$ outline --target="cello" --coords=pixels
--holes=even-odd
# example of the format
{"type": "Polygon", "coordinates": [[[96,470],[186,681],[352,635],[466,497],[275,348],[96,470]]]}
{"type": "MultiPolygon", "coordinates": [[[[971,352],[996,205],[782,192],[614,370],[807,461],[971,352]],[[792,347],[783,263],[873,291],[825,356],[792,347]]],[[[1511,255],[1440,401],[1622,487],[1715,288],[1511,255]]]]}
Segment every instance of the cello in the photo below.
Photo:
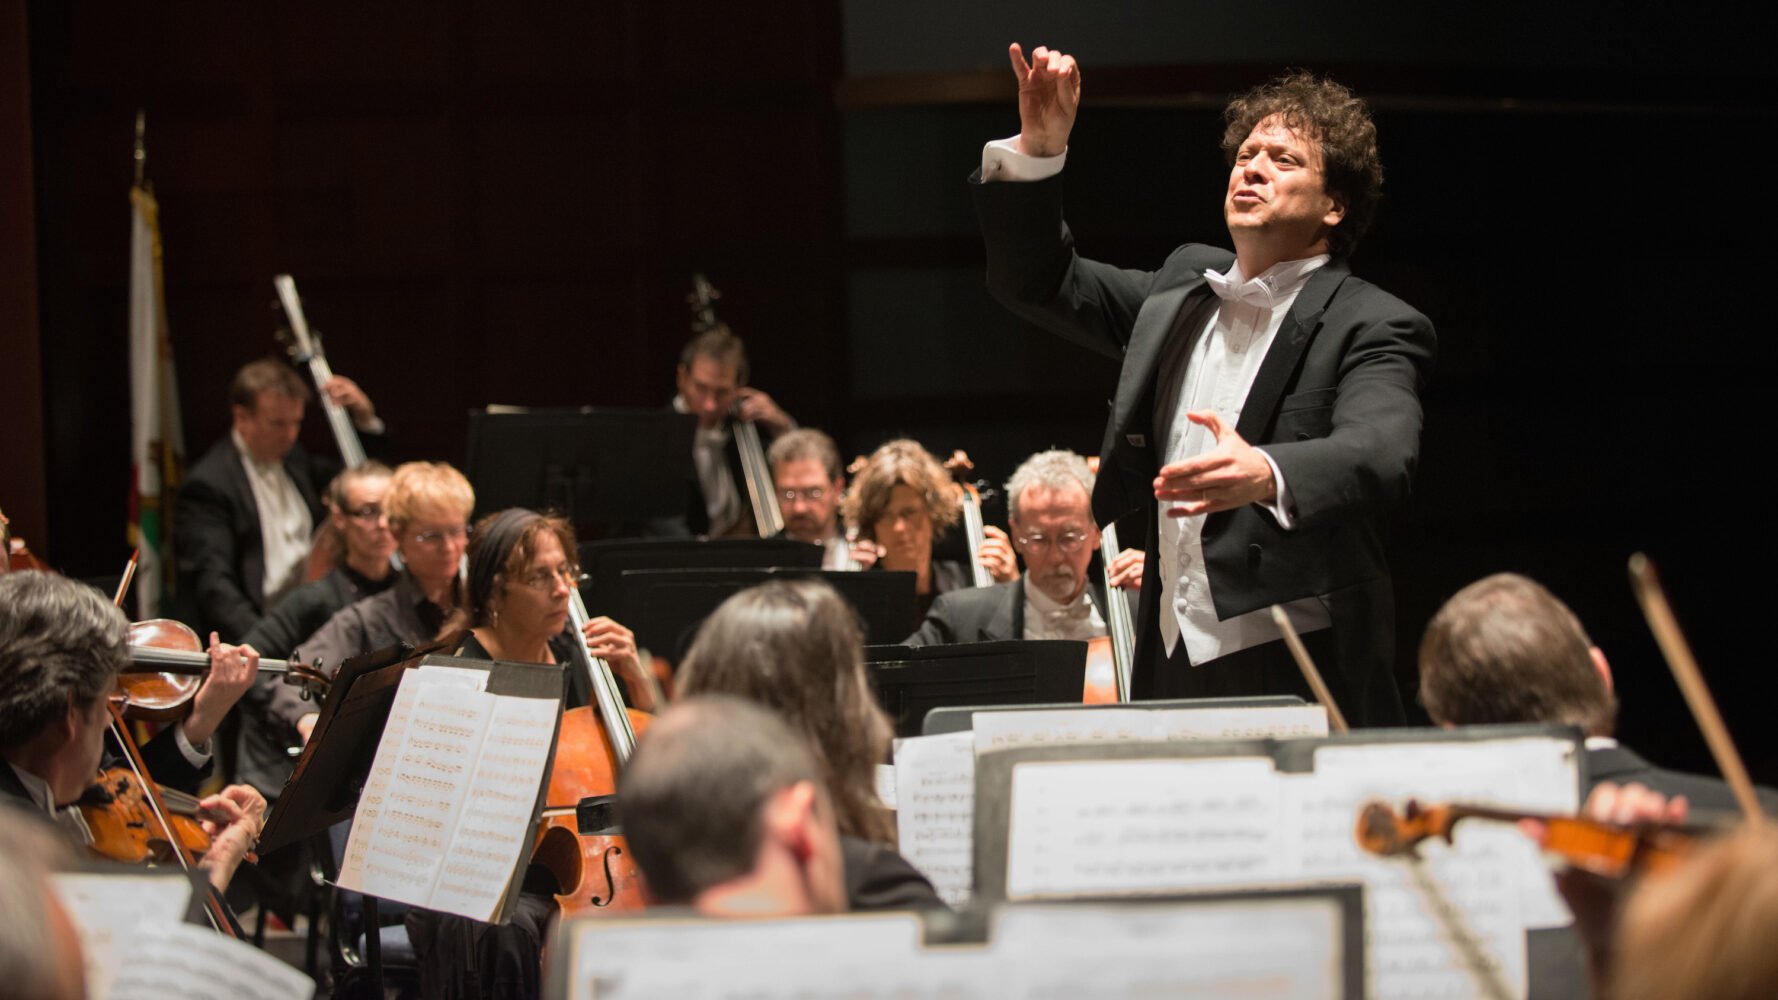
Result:
{"type": "Polygon", "coordinates": [[[650,714],[626,707],[609,663],[588,653],[584,638],[589,616],[577,587],[570,598],[569,624],[576,641],[572,643],[574,665],[588,677],[593,704],[564,712],[532,860],[554,874],[559,892],[554,894],[565,918],[590,913],[641,909],[647,904],[641,876],[624,837],[612,820],[609,803],[615,795],[617,776],[633,753],[638,735],[646,729],[650,714]]]}

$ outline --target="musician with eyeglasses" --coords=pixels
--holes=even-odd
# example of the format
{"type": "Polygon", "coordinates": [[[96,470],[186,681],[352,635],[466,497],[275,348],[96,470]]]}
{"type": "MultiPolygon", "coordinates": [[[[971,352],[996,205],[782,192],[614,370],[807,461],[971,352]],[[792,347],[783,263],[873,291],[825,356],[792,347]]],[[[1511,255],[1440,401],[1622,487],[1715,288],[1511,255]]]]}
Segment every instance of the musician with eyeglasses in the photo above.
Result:
{"type": "Polygon", "coordinates": [[[840,518],[840,504],[846,485],[838,450],[829,435],[808,427],[787,432],[772,443],[767,456],[784,525],[780,536],[823,546],[823,570],[864,570],[874,564],[879,553],[873,545],[849,539],[840,518]]]}
{"type": "MultiPolygon", "coordinates": [[[[1013,546],[1026,567],[1021,577],[989,587],[967,588],[944,593],[935,600],[918,630],[905,641],[910,646],[1017,639],[1088,639],[1107,635],[1104,596],[1092,582],[1088,570],[1102,538],[1092,516],[1090,502],[1095,477],[1082,457],[1070,451],[1054,450],[1033,455],[1017,468],[1005,486],[1013,546]]],[[[1111,559],[1109,581],[1121,598],[1140,587],[1144,561],[1141,550],[1126,550],[1111,559]]]]}
{"type": "MultiPolygon", "coordinates": [[[[345,659],[404,641],[417,644],[432,641],[460,601],[458,571],[470,539],[469,519],[475,504],[474,490],[462,473],[444,462],[409,462],[396,468],[382,506],[404,567],[393,587],[344,607],[296,650],[296,658],[306,663],[318,663],[330,676],[345,659]]],[[[286,684],[276,687],[269,711],[305,742],[318,714],[317,705],[286,684]]]]}

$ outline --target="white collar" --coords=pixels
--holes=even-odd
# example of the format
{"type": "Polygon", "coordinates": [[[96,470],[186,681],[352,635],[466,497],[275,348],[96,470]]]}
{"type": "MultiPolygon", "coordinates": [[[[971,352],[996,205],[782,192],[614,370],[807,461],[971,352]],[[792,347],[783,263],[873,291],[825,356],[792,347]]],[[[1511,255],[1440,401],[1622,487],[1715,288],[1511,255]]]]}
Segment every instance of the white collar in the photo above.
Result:
{"type": "Polygon", "coordinates": [[[1039,614],[1049,614],[1077,609],[1084,604],[1091,605],[1089,587],[1083,587],[1075,600],[1067,604],[1059,603],[1031,583],[1028,572],[1022,580],[1022,586],[1026,599],[1039,614]]]}
{"type": "Polygon", "coordinates": [[[1313,273],[1331,260],[1330,255],[1321,254],[1310,257],[1276,263],[1258,276],[1249,279],[1244,276],[1238,261],[1234,263],[1226,274],[1210,269],[1204,272],[1206,280],[1217,295],[1225,299],[1244,302],[1257,307],[1270,309],[1298,293],[1313,273]]]}
{"type": "Polygon", "coordinates": [[[242,460],[250,467],[263,474],[268,474],[281,469],[283,465],[282,460],[268,463],[258,460],[247,447],[244,440],[237,430],[231,430],[230,434],[232,442],[242,460]]]}
{"type": "Polygon", "coordinates": [[[53,815],[56,810],[53,800],[53,792],[49,784],[45,779],[14,764],[7,762],[17,776],[35,804],[46,813],[53,815]]]}

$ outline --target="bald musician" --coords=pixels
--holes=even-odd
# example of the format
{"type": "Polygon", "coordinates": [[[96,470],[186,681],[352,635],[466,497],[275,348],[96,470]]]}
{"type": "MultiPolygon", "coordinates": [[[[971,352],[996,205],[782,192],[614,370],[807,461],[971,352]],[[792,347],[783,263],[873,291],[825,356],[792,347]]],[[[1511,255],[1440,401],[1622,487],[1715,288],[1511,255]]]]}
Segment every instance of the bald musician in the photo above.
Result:
{"type": "Polygon", "coordinates": [[[625,832],[653,899],[662,904],[691,906],[711,917],[777,917],[840,913],[847,909],[843,867],[834,811],[813,756],[797,735],[766,709],[730,696],[703,695],[677,701],[649,727],[619,779],[618,804],[625,832]]]}
{"type": "MultiPolygon", "coordinates": [[[[0,799],[55,820],[80,847],[92,838],[74,804],[90,790],[105,755],[104,737],[112,722],[108,707],[117,674],[129,661],[126,617],[92,587],[58,575],[29,571],[0,575],[0,799]]],[[[249,786],[233,785],[199,801],[204,828],[213,835],[212,847],[200,863],[218,891],[226,888],[235,870],[257,839],[266,807],[265,799],[249,786]]],[[[250,651],[217,644],[211,650],[212,682],[223,673],[250,676],[258,658],[250,651]]],[[[150,773],[163,783],[171,783],[162,775],[180,773],[181,752],[165,734],[143,750],[150,773]]],[[[184,784],[193,787],[198,769],[186,763],[184,784]]]]}
{"type": "MultiPolygon", "coordinates": [[[[1089,565],[1103,538],[1090,512],[1094,477],[1084,458],[1070,451],[1053,450],[1031,456],[1017,468],[1006,484],[1012,545],[1025,563],[1023,576],[990,587],[955,590],[938,596],[918,630],[905,641],[910,646],[1017,639],[1089,639],[1107,635],[1103,595],[1089,577],[1089,565]]],[[[1127,550],[1112,559],[1110,583],[1121,599],[1125,588],[1140,588],[1145,556],[1140,550],[1127,550]]]]}
{"type": "MultiPolygon", "coordinates": [[[[269,358],[251,362],[237,372],[228,390],[233,430],[192,466],[176,500],[174,526],[181,598],[194,602],[187,621],[202,634],[214,629],[231,642],[239,642],[263,614],[300,583],[315,524],[323,516],[316,485],[327,482],[339,463],[311,456],[296,443],[311,392],[295,372],[279,360],[269,358]]],[[[345,409],[373,451],[380,446],[384,426],[368,396],[352,380],[337,375],[323,390],[345,409]]]]}

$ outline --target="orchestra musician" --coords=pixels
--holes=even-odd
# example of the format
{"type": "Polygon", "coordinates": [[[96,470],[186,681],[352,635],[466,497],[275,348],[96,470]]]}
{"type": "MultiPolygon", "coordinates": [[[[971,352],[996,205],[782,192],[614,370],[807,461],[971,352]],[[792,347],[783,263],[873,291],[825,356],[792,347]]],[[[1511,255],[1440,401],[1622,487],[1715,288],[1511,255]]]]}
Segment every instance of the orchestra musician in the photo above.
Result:
{"type": "MultiPolygon", "coordinates": [[[[1025,573],[1017,579],[990,587],[957,590],[938,596],[918,630],[905,641],[908,646],[1017,639],[1089,639],[1108,634],[1102,595],[1089,579],[1089,566],[1102,537],[1093,521],[1090,500],[1095,478],[1084,458],[1070,451],[1052,450],[1035,454],[1020,465],[1006,484],[1012,544],[1025,563],[1025,573]]],[[[1121,600],[1125,589],[1140,587],[1145,555],[1139,550],[1126,550],[1111,560],[1110,584],[1121,600]]]]}
{"type": "MultiPolygon", "coordinates": [[[[343,544],[342,561],[321,578],[303,584],[283,599],[241,639],[265,657],[285,659],[345,606],[388,589],[399,578],[390,561],[396,545],[384,507],[392,470],[377,461],[341,471],[329,486],[326,496],[327,518],[343,544]]],[[[241,700],[242,723],[237,744],[237,776],[272,799],[279,794],[291,771],[287,735],[269,714],[269,705],[282,680],[270,677],[260,679],[241,700]]]]}
{"type": "Polygon", "coordinates": [[[1062,218],[1060,175],[1080,99],[1080,72],[1072,56],[1039,47],[1028,65],[1016,43],[1008,51],[1019,86],[1020,135],[988,144],[971,185],[987,247],[989,289],[1010,309],[1039,326],[1123,361],[1093,503],[1100,524],[1152,503],[1134,682],[1138,698],[1307,693],[1267,609],[1283,604],[1354,725],[1399,724],[1405,717],[1391,669],[1393,599],[1378,521],[1404,497],[1418,456],[1422,391],[1436,347],[1431,323],[1408,305],[1351,274],[1346,262],[1373,215],[1383,174],[1366,105],[1341,86],[1303,74],[1280,78],[1236,99],[1226,108],[1223,147],[1231,167],[1222,208],[1235,252],[1202,245],[1181,246],[1156,272],[1127,270],[1080,258],[1062,218]]]}
{"type": "Polygon", "coordinates": [[[838,822],[844,859],[846,893],[852,910],[928,908],[943,905],[929,881],[895,851],[895,819],[876,794],[875,767],[888,758],[893,726],[873,697],[863,658],[863,637],[854,612],[832,588],[817,581],[774,581],[742,591],[725,601],[702,625],[678,673],[680,688],[685,695],[731,695],[764,705],[805,738],[820,767],[820,777],[838,822]]]}
{"type": "Polygon", "coordinates": [[[823,570],[866,569],[876,561],[876,549],[871,545],[852,546],[843,529],[839,513],[846,483],[837,447],[827,434],[812,428],[800,428],[781,435],[769,447],[767,458],[785,527],[780,536],[823,546],[823,570]]]}
{"type": "MultiPolygon", "coordinates": [[[[54,574],[29,570],[0,577],[0,799],[53,819],[79,847],[87,847],[92,836],[78,810],[71,808],[92,785],[105,757],[104,734],[113,727],[109,706],[118,672],[129,663],[128,624],[122,612],[89,585],[54,574]]],[[[232,785],[198,803],[213,844],[200,862],[213,886],[222,891],[258,837],[266,807],[265,798],[248,786],[232,785]]],[[[209,765],[193,766],[177,724],[143,747],[144,764],[161,783],[192,790],[209,765]]],[[[233,687],[235,698],[253,676],[258,657],[250,651],[213,642],[210,650],[211,678],[207,686],[233,687]]]]}
{"type": "Polygon", "coordinates": [[[676,375],[677,393],[670,404],[676,412],[695,415],[699,421],[693,443],[696,501],[690,503],[681,533],[702,536],[752,535],[757,532],[748,504],[740,458],[731,429],[734,420],[756,423],[770,437],[794,429],[794,421],[768,394],[749,386],[750,370],[744,344],[726,325],[720,323],[690,340],[683,348],[676,375]]]}
{"type": "Polygon", "coordinates": [[[636,858],[654,899],[662,904],[691,906],[704,916],[750,918],[835,914],[848,909],[834,808],[815,758],[803,738],[776,715],[739,698],[707,694],[676,701],[645,733],[619,781],[618,804],[636,858]]]}
{"type": "MultiPolygon", "coordinates": [[[[933,542],[960,522],[962,516],[956,485],[942,464],[915,440],[897,438],[878,447],[855,476],[842,506],[845,519],[861,543],[873,544],[879,553],[875,564],[878,569],[915,572],[916,615],[909,627],[916,627],[938,595],[972,585],[969,568],[956,561],[934,559],[933,542]]],[[[990,525],[984,527],[985,540],[980,557],[993,579],[1004,582],[1018,577],[1017,565],[1010,541],[1000,528],[990,525]]]]}
{"type": "Polygon", "coordinates": [[[0,801],[0,983],[6,983],[6,995],[17,1000],[81,1000],[88,995],[79,932],[51,883],[51,874],[68,866],[67,844],[43,820],[0,801]]]}
{"type": "MultiPolygon", "coordinates": [[[[436,636],[459,601],[458,570],[469,541],[468,519],[474,507],[474,491],[465,476],[446,463],[409,462],[395,469],[382,506],[405,568],[391,587],[343,607],[298,648],[298,658],[331,675],[345,659],[402,642],[421,644],[436,636]]],[[[305,742],[318,716],[318,707],[289,685],[275,685],[267,710],[281,729],[271,739],[296,737],[305,742]]]]}
{"type": "MultiPolygon", "coordinates": [[[[1420,699],[1435,723],[1442,726],[1524,723],[1551,723],[1579,726],[1586,734],[1586,771],[1592,788],[1605,783],[1642,786],[1664,795],[1684,797],[1694,809],[1725,813],[1739,809],[1729,785],[1719,779],[1659,768],[1613,738],[1617,709],[1609,663],[1570,609],[1539,583],[1518,574],[1501,572],[1469,585],[1450,598],[1430,621],[1419,650],[1420,699]]],[[[1760,797],[1765,812],[1778,816],[1778,792],[1761,788],[1760,797]]]]}
{"type": "MultiPolygon", "coordinates": [[[[314,525],[323,513],[315,484],[326,482],[339,463],[309,454],[296,442],[311,391],[285,363],[271,358],[251,362],[236,372],[229,389],[233,430],[191,467],[176,499],[174,527],[181,599],[192,602],[187,618],[200,634],[214,629],[231,642],[239,642],[264,613],[298,585],[309,552],[314,525]]],[[[355,425],[373,446],[381,443],[384,427],[367,395],[353,380],[336,375],[322,390],[349,413],[355,425]]]]}
{"type": "MultiPolygon", "coordinates": [[[[644,708],[649,704],[632,632],[609,618],[592,618],[583,637],[567,630],[570,597],[579,579],[573,530],[564,518],[513,507],[479,520],[470,551],[465,601],[443,626],[443,633],[465,632],[455,656],[535,663],[571,663],[573,641],[583,641],[592,655],[605,658],[644,708]]],[[[532,871],[509,923],[496,925],[418,908],[409,910],[405,923],[421,964],[422,994],[428,997],[536,997],[540,991],[542,941],[557,907],[545,873],[532,871]]]]}

